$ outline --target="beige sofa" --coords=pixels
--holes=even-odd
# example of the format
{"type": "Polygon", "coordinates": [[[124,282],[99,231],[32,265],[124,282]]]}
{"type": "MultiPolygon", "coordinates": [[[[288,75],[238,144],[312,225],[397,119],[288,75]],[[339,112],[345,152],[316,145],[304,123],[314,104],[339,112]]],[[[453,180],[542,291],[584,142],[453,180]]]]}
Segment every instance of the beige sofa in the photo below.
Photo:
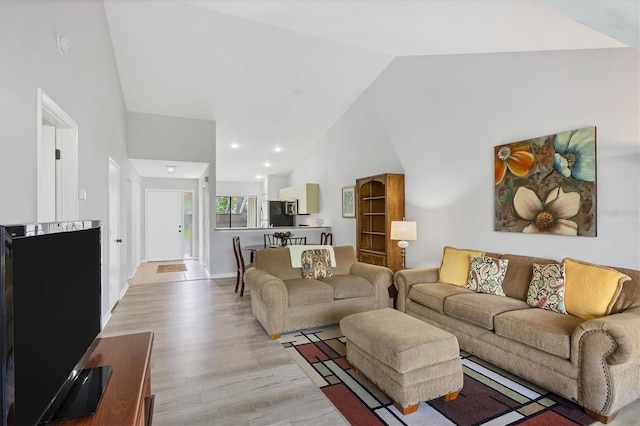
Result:
{"type": "Polygon", "coordinates": [[[243,276],[251,289],[252,313],[265,330],[271,339],[279,338],[281,333],[336,323],[346,316],[354,313],[377,309],[390,306],[388,289],[393,283],[393,272],[387,268],[358,262],[354,248],[350,246],[333,247],[336,266],[331,268],[332,276],[319,280],[303,278],[301,267],[293,267],[289,248],[275,248],[256,251],[254,262],[254,267],[247,270],[243,276]]]}
{"type": "Polygon", "coordinates": [[[623,284],[619,296],[613,298],[611,313],[603,317],[587,320],[568,314],[563,314],[529,306],[526,301],[532,274],[532,263],[545,264],[556,262],[552,260],[509,254],[484,254],[509,261],[502,287],[506,296],[478,293],[461,286],[439,282],[439,268],[401,270],[395,274],[395,283],[398,289],[398,309],[410,315],[454,334],[458,339],[460,348],[508,371],[575,402],[585,408],[586,413],[604,423],[610,421],[619,409],[640,397],[640,271],[630,269],[612,268],[632,278],[623,284]]]}

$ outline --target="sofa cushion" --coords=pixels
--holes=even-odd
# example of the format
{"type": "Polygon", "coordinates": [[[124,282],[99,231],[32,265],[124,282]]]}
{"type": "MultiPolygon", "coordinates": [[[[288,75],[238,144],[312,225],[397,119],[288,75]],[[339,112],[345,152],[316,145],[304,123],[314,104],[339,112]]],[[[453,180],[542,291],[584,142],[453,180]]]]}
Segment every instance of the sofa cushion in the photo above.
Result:
{"type": "Polygon", "coordinates": [[[303,278],[310,279],[323,279],[332,275],[331,266],[331,255],[329,250],[325,249],[316,249],[312,250],[304,250],[301,255],[301,266],[303,278]]]}
{"type": "Polygon", "coordinates": [[[301,278],[295,278],[297,279],[283,280],[284,283],[287,288],[289,307],[303,306],[313,304],[334,301],[334,296],[333,287],[326,283],[316,280],[312,280],[301,278]]]}
{"type": "Polygon", "coordinates": [[[540,350],[566,359],[570,358],[571,340],[572,334],[576,327],[585,321],[577,317],[570,315],[563,315],[559,313],[540,309],[524,309],[506,312],[496,316],[494,320],[496,334],[527,345],[540,350]]]}
{"type": "Polygon", "coordinates": [[[520,309],[532,309],[527,303],[521,300],[501,296],[486,294],[475,293],[471,294],[463,294],[453,295],[446,298],[444,304],[444,312],[445,314],[490,330],[494,330],[494,318],[495,316],[508,311],[520,309]]]}
{"type": "Polygon", "coordinates": [[[505,296],[502,286],[508,265],[508,260],[484,256],[470,256],[470,268],[468,278],[468,282],[465,287],[478,292],[497,295],[501,296],[505,296]]]}
{"type": "Polygon", "coordinates": [[[329,284],[333,287],[334,295],[334,299],[345,299],[357,297],[368,297],[374,295],[374,285],[369,281],[362,277],[354,275],[333,275],[333,276],[322,279],[322,282],[329,284]]]}
{"type": "Polygon", "coordinates": [[[408,294],[408,298],[420,304],[430,308],[440,313],[444,313],[444,302],[447,297],[457,294],[473,294],[475,291],[460,286],[444,283],[427,283],[423,284],[415,284],[411,286],[408,294]]]}
{"type": "Polygon", "coordinates": [[[470,256],[482,256],[484,252],[470,250],[458,249],[446,246],[444,250],[442,261],[439,270],[439,280],[440,282],[463,286],[467,285],[470,265],[470,256]]]}
{"type": "Polygon", "coordinates": [[[597,318],[610,314],[617,297],[621,291],[624,282],[630,280],[630,277],[614,269],[568,258],[564,260],[565,272],[565,305],[567,312],[586,320],[597,318]]]}
{"type": "Polygon", "coordinates": [[[557,263],[557,261],[542,258],[509,254],[502,254],[499,258],[508,260],[509,264],[503,284],[503,290],[506,296],[526,301],[529,286],[531,281],[533,264],[546,264],[557,263]]]}
{"type": "Polygon", "coordinates": [[[541,265],[533,263],[533,274],[527,297],[527,303],[533,307],[548,310],[562,314],[567,314],[564,303],[564,295],[565,281],[564,266],[560,264],[555,264],[541,265]]]}
{"type": "Polygon", "coordinates": [[[622,289],[612,308],[611,314],[619,313],[628,309],[640,307],[640,270],[636,270],[624,268],[614,268],[623,273],[632,279],[624,282],[622,289]]]}

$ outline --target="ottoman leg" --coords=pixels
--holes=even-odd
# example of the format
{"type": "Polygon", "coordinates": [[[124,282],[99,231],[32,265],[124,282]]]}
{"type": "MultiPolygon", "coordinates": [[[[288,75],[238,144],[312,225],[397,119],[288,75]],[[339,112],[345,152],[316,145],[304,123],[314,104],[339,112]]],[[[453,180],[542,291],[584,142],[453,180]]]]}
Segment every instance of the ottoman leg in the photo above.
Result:
{"type": "Polygon", "coordinates": [[[447,402],[455,400],[458,396],[459,395],[459,391],[456,391],[443,396],[444,401],[447,402]]]}
{"type": "Polygon", "coordinates": [[[405,407],[402,407],[399,403],[395,402],[394,401],[394,406],[404,415],[408,415],[416,412],[419,406],[419,403],[405,407]]]}

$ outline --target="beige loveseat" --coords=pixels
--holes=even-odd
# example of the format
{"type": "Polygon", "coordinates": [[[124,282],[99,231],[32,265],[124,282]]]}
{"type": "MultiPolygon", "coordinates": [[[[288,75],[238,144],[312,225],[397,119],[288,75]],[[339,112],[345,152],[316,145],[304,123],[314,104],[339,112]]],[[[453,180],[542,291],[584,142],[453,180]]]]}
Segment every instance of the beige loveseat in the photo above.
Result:
{"type": "Polygon", "coordinates": [[[331,268],[332,276],[319,280],[303,278],[301,267],[292,267],[292,260],[288,248],[275,248],[256,251],[253,267],[245,271],[244,278],[251,289],[251,302],[253,315],[264,328],[271,339],[279,338],[281,333],[336,323],[346,316],[354,313],[377,309],[390,306],[388,289],[393,283],[393,272],[387,268],[358,262],[354,248],[350,246],[333,247],[335,266],[331,268]]]}
{"type": "Polygon", "coordinates": [[[403,270],[396,273],[395,282],[398,289],[398,309],[410,315],[454,334],[458,339],[460,348],[508,371],[575,402],[585,408],[587,414],[604,423],[611,420],[619,409],[640,397],[640,272],[636,269],[612,268],[630,277],[622,286],[620,293],[611,297],[610,314],[598,318],[586,320],[576,316],[533,307],[526,302],[532,277],[532,264],[548,264],[556,261],[546,259],[509,254],[487,253],[483,255],[509,260],[502,287],[506,296],[479,293],[462,286],[439,282],[440,268],[403,270]]]}

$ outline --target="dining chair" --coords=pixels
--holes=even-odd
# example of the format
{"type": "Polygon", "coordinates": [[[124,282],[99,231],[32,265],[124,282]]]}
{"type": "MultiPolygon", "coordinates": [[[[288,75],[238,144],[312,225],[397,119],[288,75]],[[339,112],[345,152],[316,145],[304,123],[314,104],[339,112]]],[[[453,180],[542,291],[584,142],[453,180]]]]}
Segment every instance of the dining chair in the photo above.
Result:
{"type": "Polygon", "coordinates": [[[245,264],[242,252],[239,236],[233,236],[233,243],[234,255],[236,260],[237,272],[235,290],[234,292],[238,292],[239,285],[240,287],[240,297],[243,297],[245,286],[244,276],[244,272],[249,268],[253,266],[253,264],[245,264]]]}
{"type": "Polygon", "coordinates": [[[266,248],[272,246],[281,246],[282,244],[282,238],[278,237],[273,234],[264,234],[264,247],[266,248]]]}
{"type": "Polygon", "coordinates": [[[288,242],[289,245],[306,245],[307,243],[307,238],[306,236],[304,237],[289,237],[287,242],[288,242]]]}
{"type": "Polygon", "coordinates": [[[322,232],[320,236],[320,244],[323,245],[333,245],[333,240],[332,233],[330,232],[324,233],[326,232],[322,232]]]}

